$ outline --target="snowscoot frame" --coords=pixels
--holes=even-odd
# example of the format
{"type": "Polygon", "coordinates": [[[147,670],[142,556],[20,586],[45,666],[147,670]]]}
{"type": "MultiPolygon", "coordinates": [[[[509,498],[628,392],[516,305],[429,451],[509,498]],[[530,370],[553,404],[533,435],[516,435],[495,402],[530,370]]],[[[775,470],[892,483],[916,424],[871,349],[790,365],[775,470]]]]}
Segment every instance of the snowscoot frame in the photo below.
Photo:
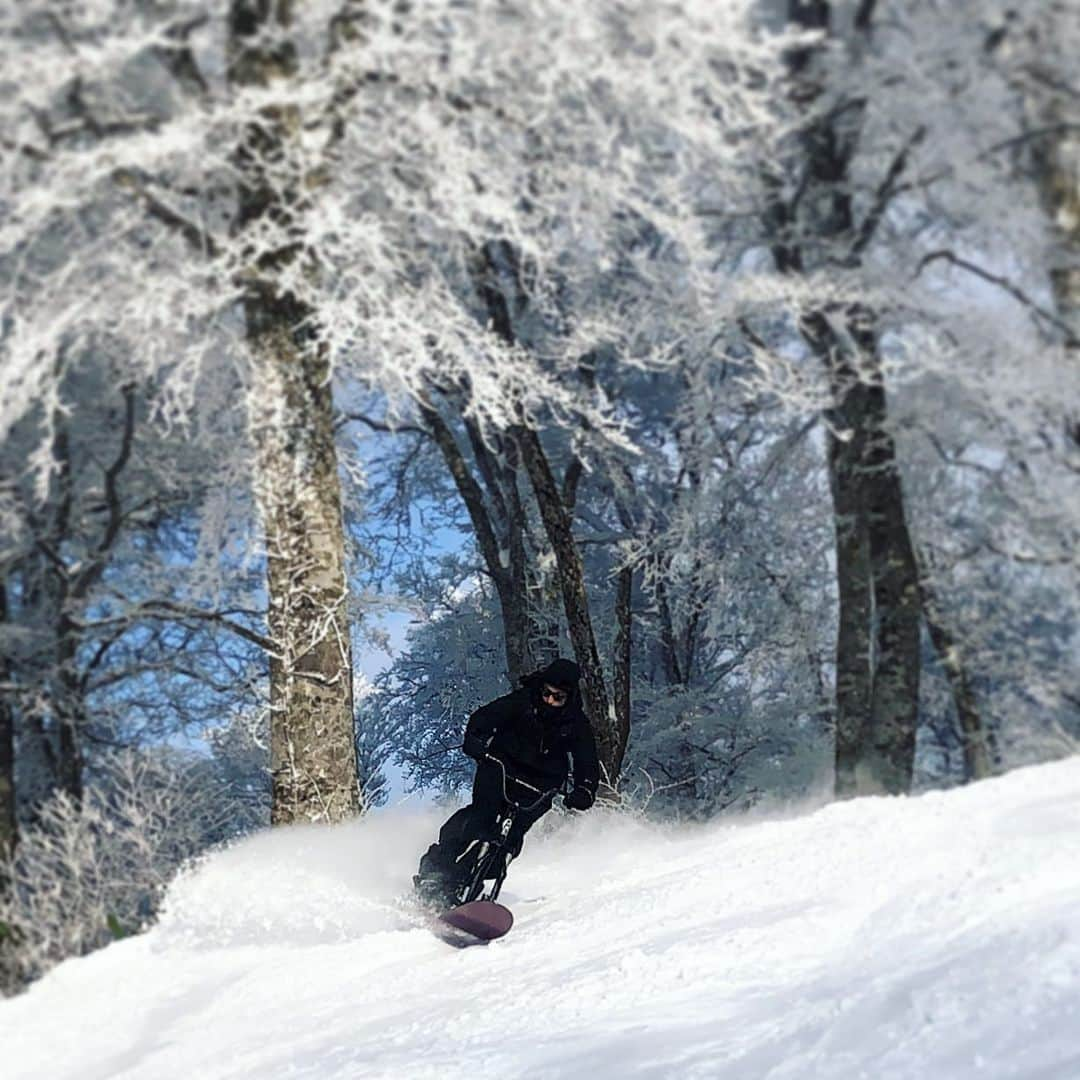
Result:
{"type": "Polygon", "coordinates": [[[496,763],[501,767],[504,807],[496,819],[497,834],[494,838],[482,841],[483,846],[461,904],[477,900],[496,901],[508,871],[508,865],[512,857],[507,848],[508,838],[518,812],[533,810],[547,799],[566,792],[566,781],[551,790],[542,790],[517,777],[512,778],[514,783],[536,793],[538,797],[530,803],[526,803],[511,799],[507,791],[508,775],[506,765],[501,759],[490,754],[484,754],[485,759],[496,763]],[[491,888],[484,894],[485,881],[489,880],[489,872],[497,866],[491,888]]]}

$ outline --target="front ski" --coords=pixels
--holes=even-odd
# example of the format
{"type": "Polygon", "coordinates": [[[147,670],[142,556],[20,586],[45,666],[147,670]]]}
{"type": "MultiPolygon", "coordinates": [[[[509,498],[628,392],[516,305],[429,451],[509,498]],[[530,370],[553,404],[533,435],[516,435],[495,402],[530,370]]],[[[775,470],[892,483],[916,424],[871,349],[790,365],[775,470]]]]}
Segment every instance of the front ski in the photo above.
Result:
{"type": "Polygon", "coordinates": [[[513,925],[513,915],[508,908],[492,901],[479,900],[460,905],[442,913],[432,922],[432,929],[436,936],[448,944],[458,948],[463,948],[475,945],[483,945],[505,935],[513,925]]]}

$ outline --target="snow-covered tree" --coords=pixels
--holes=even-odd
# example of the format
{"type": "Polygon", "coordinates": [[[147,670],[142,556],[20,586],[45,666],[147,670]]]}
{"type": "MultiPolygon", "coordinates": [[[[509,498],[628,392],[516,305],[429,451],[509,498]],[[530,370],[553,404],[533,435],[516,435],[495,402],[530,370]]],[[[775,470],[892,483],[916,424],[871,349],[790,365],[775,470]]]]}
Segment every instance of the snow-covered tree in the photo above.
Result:
{"type": "Polygon", "coordinates": [[[123,381],[139,374],[119,360],[91,349],[65,353],[51,408],[37,407],[16,423],[0,447],[7,525],[0,562],[5,600],[0,635],[5,670],[0,692],[10,727],[11,749],[4,772],[8,820],[33,818],[36,806],[58,787],[78,802],[86,766],[101,748],[142,743],[197,724],[213,709],[241,699],[247,691],[246,669],[255,663],[263,638],[249,608],[250,581],[234,551],[200,551],[198,519],[209,517],[214,479],[226,482],[230,428],[208,409],[201,419],[199,440],[166,432],[152,419],[157,402],[153,385],[123,381]],[[29,463],[51,430],[45,449],[55,456],[55,470],[42,476],[29,463]]]}
{"type": "MultiPolygon", "coordinates": [[[[1060,396],[1050,391],[1049,372],[1066,373],[1058,358],[1076,332],[1040,298],[1048,282],[1048,237],[1036,187],[1013,167],[1014,152],[1031,141],[1021,97],[988,46],[1013,16],[997,5],[908,3],[892,5],[792,1],[773,10],[806,35],[786,56],[791,79],[783,102],[792,126],[762,178],[768,195],[757,233],[751,225],[744,245],[744,275],[722,304],[754,355],[759,385],[800,413],[820,409],[827,422],[840,598],[837,651],[837,792],[908,789],[913,774],[919,713],[920,629],[924,624],[950,678],[970,776],[984,776],[992,768],[991,738],[974,697],[972,667],[986,658],[965,647],[960,614],[911,530],[904,464],[909,434],[895,419],[915,394],[925,403],[947,385],[951,414],[921,415],[923,437],[951,442],[950,430],[960,416],[983,417],[981,438],[992,443],[1008,430],[1018,457],[1023,443],[1066,428],[1060,396]]],[[[1033,531],[1060,538],[1076,531],[1075,514],[1053,497],[1027,517],[1033,531]]],[[[1064,481],[1067,449],[1056,432],[1040,469],[1054,487],[1064,481]]],[[[996,615],[1006,622],[1015,612],[1010,601],[996,615]]],[[[1042,502],[1034,487],[1024,498],[1042,502]]]]}
{"type": "MultiPolygon", "coordinates": [[[[19,478],[0,504],[14,540],[2,550],[4,634],[33,610],[58,627],[51,678],[80,671],[112,632],[133,676],[178,640],[194,655],[233,634],[244,648],[199,667],[210,680],[252,646],[267,656],[275,821],[339,818],[358,807],[356,745],[375,764],[382,738],[354,737],[351,642],[364,602],[350,591],[354,479],[363,469],[352,423],[417,441],[411,467],[443,463],[438,498],[454,492],[499,615],[509,682],[568,639],[584,672],[587,703],[612,781],[626,759],[632,724],[643,724],[633,766],[651,757],[701,792],[748,740],[758,749],[789,722],[808,737],[836,727],[839,792],[908,789],[915,769],[923,663],[935,654],[970,776],[989,772],[997,723],[987,687],[1022,686],[1029,675],[1014,639],[1027,603],[1075,584],[1075,417],[1068,404],[1076,336],[1061,273],[1068,237],[1067,168],[1029,165],[1070,160],[1067,4],[1024,13],[1002,5],[857,2],[597,3],[582,11],[551,0],[282,3],[94,0],[80,5],[25,4],[2,15],[3,98],[2,349],[7,384],[0,433],[19,478]],[[146,555],[194,582],[254,515],[263,541],[239,561],[266,574],[263,594],[220,588],[236,561],[219,558],[212,602],[155,588],[146,555]],[[88,412],[72,411],[71,373],[86,364],[119,419],[89,440],[88,412]],[[834,664],[821,643],[832,631],[821,538],[828,489],[839,612],[834,664]],[[63,549],[47,533],[70,516],[63,490],[75,476],[88,523],[63,549]],[[108,491],[154,459],[120,511],[126,531],[110,532],[108,491]],[[184,511],[164,523],[185,537],[156,546],[161,494],[183,489],[184,511]],[[1011,595],[997,607],[989,583],[1005,562],[1011,595]],[[141,434],[163,438],[158,455],[135,452],[141,434]],[[91,455],[65,464],[77,435],[91,455]],[[982,499],[994,509],[973,529],[982,499]]],[[[1072,608],[1063,598],[1044,628],[1048,670],[1035,672],[1033,696],[1057,717],[1072,608]]],[[[0,711],[0,775],[17,720],[6,705],[0,711]]],[[[45,684],[12,672],[5,657],[4,686],[45,684]]]]}
{"type": "MultiPolygon", "coordinates": [[[[237,373],[266,545],[278,818],[338,815],[354,805],[351,752],[342,745],[352,720],[340,499],[333,439],[331,384],[348,376],[381,387],[396,410],[454,386],[486,430],[519,429],[534,486],[546,476],[531,426],[542,411],[563,409],[572,397],[559,378],[586,350],[610,337],[610,327],[571,326],[545,361],[488,328],[468,300],[471,261],[491,243],[512,248],[532,310],[541,318],[566,280],[566,252],[601,248],[617,216],[639,208],[671,217],[704,170],[687,168],[701,124],[721,122],[729,139],[710,147],[717,187],[746,171],[740,159],[755,126],[764,122],[771,43],[751,34],[746,5],[599,5],[582,14],[555,3],[470,3],[264,5],[176,3],[129,7],[103,1],[69,10],[31,4],[8,16],[4,47],[26,73],[4,110],[9,212],[2,237],[13,277],[6,344],[14,379],[6,422],[52,391],[52,361],[65,340],[109,334],[167,389],[166,417],[190,416],[196,373],[222,363],[237,373]]],[[[602,675],[584,629],[579,588],[565,593],[602,741],[609,721],[602,675]]],[[[550,538],[564,535],[554,501],[541,498],[550,538]]],[[[569,547],[560,540],[563,583],[576,577],[569,547]]],[[[593,422],[598,431],[612,427],[601,408],[593,422]]]]}
{"type": "Polygon", "coordinates": [[[152,920],[165,887],[185,861],[243,831],[243,823],[215,766],[203,757],[166,750],[116,753],[100,761],[78,802],[60,790],[43,805],[38,821],[22,835],[17,851],[0,866],[7,887],[0,895],[0,989],[12,993],[65,958],[81,955],[145,927],[152,920]]]}

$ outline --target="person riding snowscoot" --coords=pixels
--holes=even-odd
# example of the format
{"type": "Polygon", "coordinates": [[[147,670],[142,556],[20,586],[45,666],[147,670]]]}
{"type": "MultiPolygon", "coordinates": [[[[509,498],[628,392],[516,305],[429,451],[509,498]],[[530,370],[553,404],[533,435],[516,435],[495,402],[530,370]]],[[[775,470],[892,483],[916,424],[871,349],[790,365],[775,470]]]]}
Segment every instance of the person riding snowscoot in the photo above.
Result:
{"type": "Polygon", "coordinates": [[[521,678],[522,687],[479,708],[468,719],[462,750],[477,762],[471,803],[454,813],[441,828],[438,839],[423,856],[413,883],[422,902],[437,907],[454,906],[472,870],[472,862],[465,856],[473,842],[490,837],[504,802],[504,787],[509,798],[532,803],[535,789],[553,792],[534,806],[518,812],[506,844],[511,858],[519,855],[526,831],[551,808],[554,794],[568,779],[572,759],[573,789],[563,797],[566,807],[583,811],[593,806],[599,779],[599,767],[593,734],[582,709],[578,665],[561,657],[537,672],[521,678]],[[515,779],[531,786],[515,792],[515,779]]]}

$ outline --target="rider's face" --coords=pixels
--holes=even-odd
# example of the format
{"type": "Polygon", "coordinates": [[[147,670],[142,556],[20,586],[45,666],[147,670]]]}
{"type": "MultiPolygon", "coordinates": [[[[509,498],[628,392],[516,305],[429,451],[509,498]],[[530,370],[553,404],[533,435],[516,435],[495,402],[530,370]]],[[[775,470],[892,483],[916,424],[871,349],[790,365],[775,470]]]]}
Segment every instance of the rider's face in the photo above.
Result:
{"type": "Polygon", "coordinates": [[[560,707],[564,706],[567,700],[568,694],[566,690],[550,686],[551,685],[545,683],[542,687],[541,694],[542,699],[549,704],[555,707],[560,707]]]}

